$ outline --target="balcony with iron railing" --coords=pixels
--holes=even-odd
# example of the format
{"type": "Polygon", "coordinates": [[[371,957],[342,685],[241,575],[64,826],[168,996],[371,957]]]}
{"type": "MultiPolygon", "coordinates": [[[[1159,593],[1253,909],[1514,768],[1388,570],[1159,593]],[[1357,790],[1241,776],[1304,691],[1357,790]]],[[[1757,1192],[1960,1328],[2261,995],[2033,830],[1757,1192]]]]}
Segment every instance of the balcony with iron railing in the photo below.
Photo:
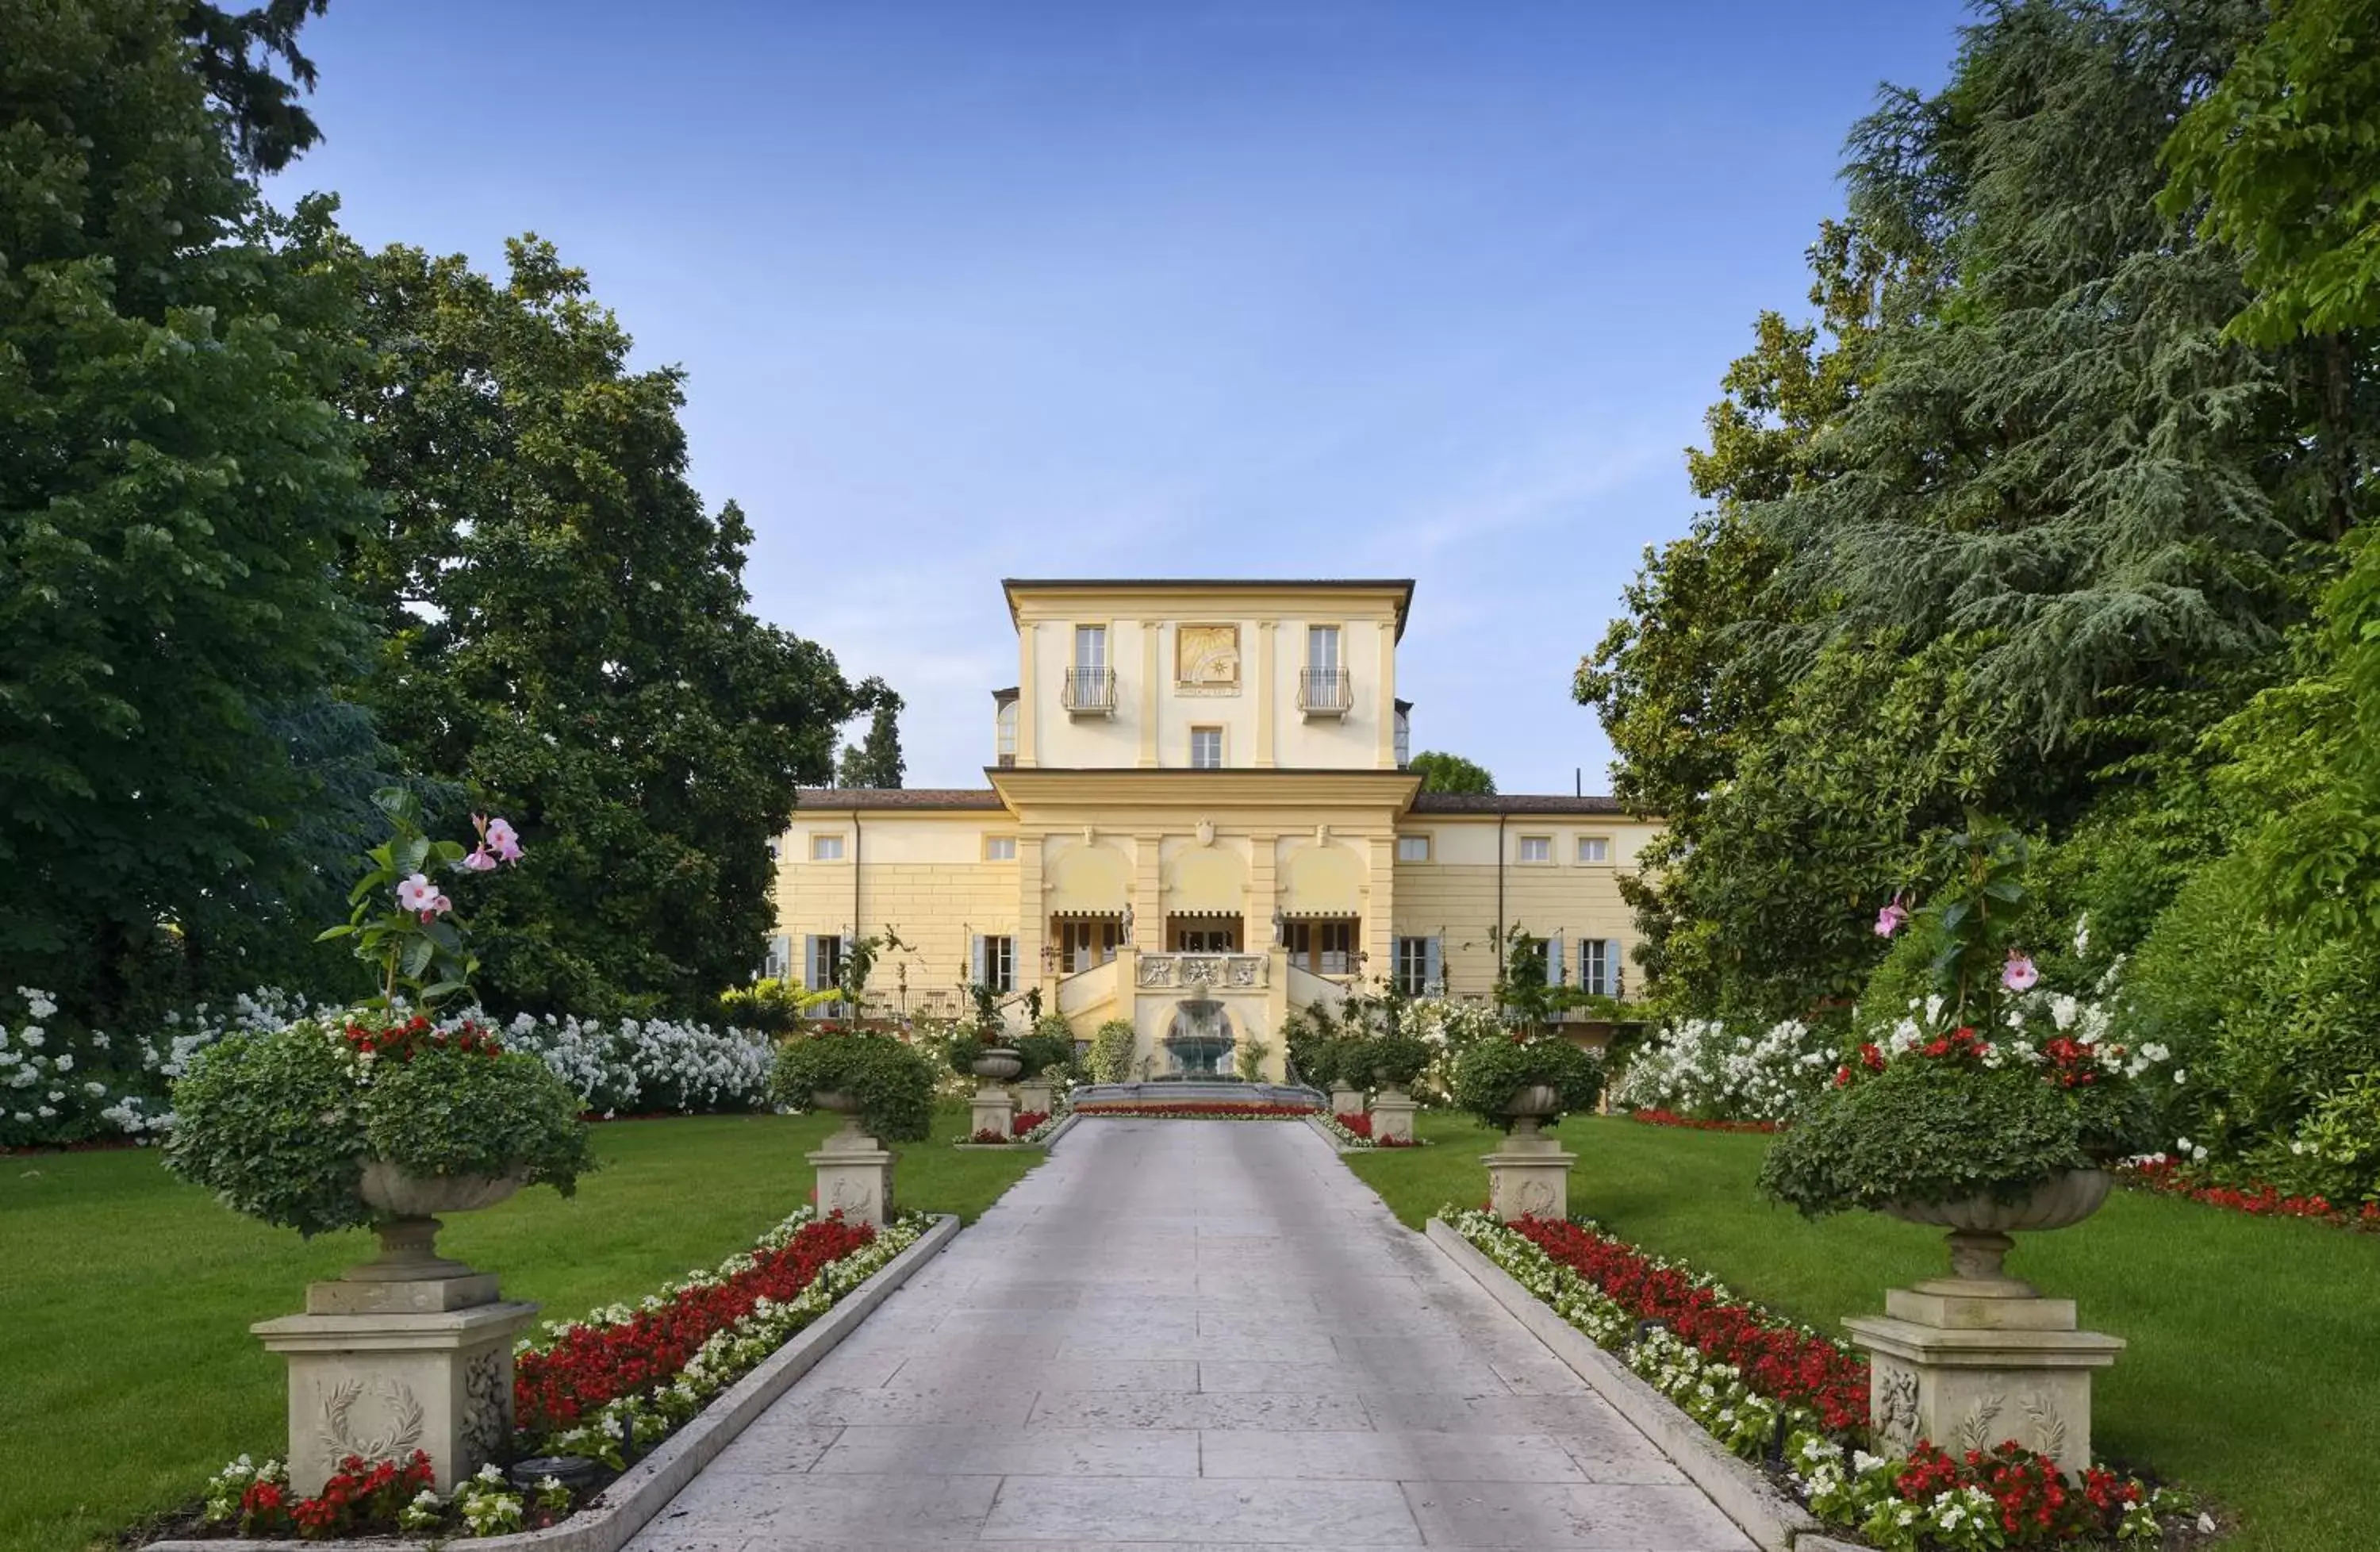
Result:
{"type": "Polygon", "coordinates": [[[1352,709],[1352,680],[1348,669],[1308,668],[1300,670],[1297,697],[1298,710],[1307,718],[1344,718],[1352,709]]]}
{"type": "Polygon", "coordinates": [[[1061,697],[1062,709],[1072,717],[1112,717],[1116,708],[1116,672],[1109,668],[1075,667],[1066,671],[1062,678],[1061,697]]]}

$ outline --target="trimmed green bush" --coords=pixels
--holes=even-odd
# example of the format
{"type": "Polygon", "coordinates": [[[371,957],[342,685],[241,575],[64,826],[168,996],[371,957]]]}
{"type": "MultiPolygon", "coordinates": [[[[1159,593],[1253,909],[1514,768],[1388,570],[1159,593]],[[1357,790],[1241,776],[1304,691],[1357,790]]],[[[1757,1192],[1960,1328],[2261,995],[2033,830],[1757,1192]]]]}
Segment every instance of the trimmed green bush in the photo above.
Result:
{"type": "Polygon", "coordinates": [[[502,1050],[470,1025],[456,1035],[362,1025],[336,1028],[307,1021],[273,1034],[237,1034],[200,1053],[173,1091],[177,1122],[164,1150],[167,1166],[242,1213],[308,1235],[370,1223],[375,1215],[357,1194],[365,1159],[383,1158],[411,1176],[519,1176],[568,1194],[594,1164],[577,1095],[536,1056],[502,1050]]]}
{"type": "Polygon", "coordinates": [[[817,1091],[843,1091],[856,1097],[862,1129],[884,1142],[912,1142],[925,1140],[931,1126],[935,1075],[928,1056],[892,1036],[873,1033],[832,1031],[789,1039],[780,1049],[771,1079],[771,1097],[787,1108],[814,1109],[817,1091]]]}
{"type": "Polygon", "coordinates": [[[1603,1089],[1605,1069],[1596,1057],[1558,1036],[1517,1036],[1479,1039],[1464,1050],[1456,1067],[1453,1093],[1454,1102],[1487,1124],[1510,1132],[1515,1121],[1505,1110],[1516,1090],[1542,1084],[1557,1093],[1558,1112],[1543,1121],[1550,1126],[1562,1115],[1592,1109],[1603,1089]]]}
{"type": "Polygon", "coordinates": [[[1136,1041],[1135,1026],[1126,1020],[1111,1019],[1102,1024],[1094,1034],[1089,1052],[1085,1060],[1087,1071],[1093,1082],[1108,1084],[1128,1081],[1136,1041]]]}

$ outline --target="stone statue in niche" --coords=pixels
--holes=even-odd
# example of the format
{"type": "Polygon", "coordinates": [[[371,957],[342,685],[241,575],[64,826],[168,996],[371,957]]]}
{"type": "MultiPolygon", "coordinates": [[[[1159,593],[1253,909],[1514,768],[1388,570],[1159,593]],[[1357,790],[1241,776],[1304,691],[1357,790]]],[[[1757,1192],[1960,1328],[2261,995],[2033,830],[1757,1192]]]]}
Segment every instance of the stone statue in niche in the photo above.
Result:
{"type": "Polygon", "coordinates": [[[1175,631],[1177,690],[1200,695],[1236,695],[1240,683],[1239,625],[1233,624],[1179,624],[1175,631]]]}

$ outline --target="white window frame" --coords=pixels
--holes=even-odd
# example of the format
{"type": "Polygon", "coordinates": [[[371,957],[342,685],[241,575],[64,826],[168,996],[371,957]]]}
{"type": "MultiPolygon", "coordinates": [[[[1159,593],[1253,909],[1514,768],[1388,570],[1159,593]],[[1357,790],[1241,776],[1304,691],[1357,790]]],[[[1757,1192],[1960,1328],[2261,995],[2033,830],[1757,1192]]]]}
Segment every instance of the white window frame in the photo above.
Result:
{"type": "Polygon", "coordinates": [[[815,863],[842,863],[845,858],[844,835],[840,832],[813,832],[809,837],[809,860],[815,863]]]}
{"type": "Polygon", "coordinates": [[[1015,861],[1017,856],[1017,838],[1010,835],[996,835],[984,837],[984,860],[992,862],[1015,861]]]}
{"type": "Polygon", "coordinates": [[[1610,838],[1604,836],[1580,836],[1576,843],[1576,861],[1583,866],[1610,866],[1610,838]],[[1590,848],[1600,849],[1601,855],[1588,855],[1590,848]]]}
{"type": "Polygon", "coordinates": [[[1345,666],[1343,626],[1336,623],[1309,623],[1306,628],[1307,641],[1305,666],[1313,672],[1335,673],[1345,666]],[[1326,641],[1329,649],[1326,655],[1317,650],[1326,641]]]}
{"type": "Polygon", "coordinates": [[[1196,770],[1224,770],[1228,758],[1226,727],[1215,724],[1200,724],[1189,728],[1189,768],[1196,770]],[[1202,734],[1212,734],[1215,758],[1211,765],[1200,763],[1198,758],[1199,742],[1202,734]]]}
{"type": "Polygon", "coordinates": [[[987,935],[983,938],[985,982],[995,993],[1011,994],[1015,988],[1015,939],[1008,935],[987,935]]]}
{"type": "Polygon", "coordinates": [[[1109,651],[1109,628],[1106,623],[1079,623],[1075,625],[1072,667],[1078,671],[1103,671],[1112,666],[1109,651]],[[1087,654],[1085,649],[1087,643],[1096,649],[1087,654]]]}
{"type": "Polygon", "coordinates": [[[1395,863],[1403,864],[1427,863],[1433,859],[1432,838],[1427,834],[1401,834],[1396,837],[1395,863]],[[1408,855],[1408,846],[1417,848],[1417,855],[1408,855]]]}
{"type": "Polygon", "coordinates": [[[1001,703],[995,709],[995,761],[1003,766],[1013,766],[1018,745],[1018,702],[1013,699],[1001,703]]]}
{"type": "Polygon", "coordinates": [[[1430,939],[1427,936],[1399,935],[1394,941],[1392,966],[1397,987],[1402,995],[1411,997],[1429,995],[1428,962],[1430,939]]]}
{"type": "Polygon", "coordinates": [[[1516,838],[1516,864],[1531,866],[1544,866],[1552,864],[1553,858],[1551,834],[1538,835],[1523,835],[1516,838]],[[1538,855],[1531,855],[1532,844],[1541,849],[1538,855]]]}
{"type": "Polygon", "coordinates": [[[1409,769],[1412,756],[1410,713],[1402,709],[1394,712],[1393,731],[1395,762],[1399,770],[1409,769]]]}

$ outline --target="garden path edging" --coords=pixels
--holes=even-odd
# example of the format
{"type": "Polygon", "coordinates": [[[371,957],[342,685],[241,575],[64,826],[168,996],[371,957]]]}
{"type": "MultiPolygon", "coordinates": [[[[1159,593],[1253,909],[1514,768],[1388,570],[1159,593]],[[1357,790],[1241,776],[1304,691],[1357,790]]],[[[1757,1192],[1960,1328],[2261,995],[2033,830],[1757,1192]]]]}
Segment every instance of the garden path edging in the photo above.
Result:
{"type": "MultiPolygon", "coordinates": [[[[579,1512],[554,1527],[448,1544],[491,1552],[618,1552],[710,1461],[958,1232],[961,1220],[953,1215],[939,1215],[924,1234],[712,1401],[703,1412],[604,1488],[579,1512]]],[[[301,1544],[290,1539],[193,1538],[151,1542],[140,1552],[285,1552],[301,1544]]],[[[302,1544],[322,1548],[389,1549],[431,1545],[415,1539],[381,1536],[302,1544]]]]}
{"type": "Polygon", "coordinates": [[[1696,1423],[1488,1259],[1444,1221],[1434,1218],[1427,1223],[1426,1237],[1510,1312],[1551,1352],[1637,1428],[1649,1437],[1720,1510],[1767,1552],[1828,1552],[1845,1546],[1823,1534],[1820,1522],[1771,1484],[1760,1471],[1725,1449],[1696,1423]]]}
{"type": "Polygon", "coordinates": [[[1342,1155],[1371,1151],[1348,1146],[1328,1129],[1318,1117],[1310,1115],[1304,1118],[1305,1124],[1333,1148],[1336,1153],[1342,1155]]]}

